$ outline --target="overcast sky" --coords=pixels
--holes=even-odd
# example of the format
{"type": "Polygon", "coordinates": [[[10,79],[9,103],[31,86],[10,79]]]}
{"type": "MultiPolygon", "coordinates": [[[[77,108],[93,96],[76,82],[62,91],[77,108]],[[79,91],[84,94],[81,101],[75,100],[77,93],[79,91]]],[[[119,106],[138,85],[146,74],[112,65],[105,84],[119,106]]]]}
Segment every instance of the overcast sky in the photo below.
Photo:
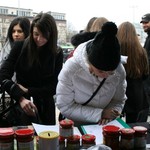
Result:
{"type": "Polygon", "coordinates": [[[45,12],[50,11],[55,12],[66,13],[66,19],[70,25],[71,24],[77,30],[79,30],[84,29],[89,19],[94,16],[99,17],[105,17],[109,20],[115,22],[118,26],[122,21],[140,22],[142,15],[147,14],[145,13],[150,13],[149,2],[149,0],[0,0],[0,6],[18,7],[22,8],[33,9],[34,12],[38,12],[42,11],[45,12]]]}

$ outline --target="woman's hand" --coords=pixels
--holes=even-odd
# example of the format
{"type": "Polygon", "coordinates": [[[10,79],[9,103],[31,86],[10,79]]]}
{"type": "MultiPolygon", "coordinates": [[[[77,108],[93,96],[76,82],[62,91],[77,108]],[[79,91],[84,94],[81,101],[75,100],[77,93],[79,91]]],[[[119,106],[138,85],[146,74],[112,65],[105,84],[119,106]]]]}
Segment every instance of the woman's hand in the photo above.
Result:
{"type": "Polygon", "coordinates": [[[22,97],[20,101],[19,102],[21,107],[27,115],[31,116],[35,116],[37,114],[34,114],[38,111],[36,105],[35,107],[34,103],[27,99],[23,97],[22,97]]]}
{"type": "Polygon", "coordinates": [[[104,109],[102,113],[101,120],[99,122],[100,125],[104,125],[118,117],[120,114],[117,110],[111,109],[104,109]]]}

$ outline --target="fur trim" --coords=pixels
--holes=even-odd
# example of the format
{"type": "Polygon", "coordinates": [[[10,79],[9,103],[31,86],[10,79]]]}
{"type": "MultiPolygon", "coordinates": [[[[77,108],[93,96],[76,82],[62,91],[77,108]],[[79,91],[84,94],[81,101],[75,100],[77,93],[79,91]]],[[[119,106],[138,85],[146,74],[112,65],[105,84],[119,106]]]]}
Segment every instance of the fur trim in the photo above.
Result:
{"type": "Polygon", "coordinates": [[[82,43],[83,43],[94,38],[97,32],[81,32],[83,33],[79,33],[75,35],[71,38],[71,44],[76,47],[82,43]]]}

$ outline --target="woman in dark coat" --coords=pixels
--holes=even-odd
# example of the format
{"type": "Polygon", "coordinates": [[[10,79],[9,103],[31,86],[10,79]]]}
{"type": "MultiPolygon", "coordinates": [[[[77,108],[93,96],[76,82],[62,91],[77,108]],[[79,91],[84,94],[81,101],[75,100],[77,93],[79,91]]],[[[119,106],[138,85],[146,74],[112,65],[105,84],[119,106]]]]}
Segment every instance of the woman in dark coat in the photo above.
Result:
{"type": "MultiPolygon", "coordinates": [[[[55,105],[53,95],[54,97],[56,89],[57,81],[57,77],[62,67],[63,61],[63,54],[61,49],[57,47],[57,29],[56,24],[54,18],[50,15],[46,13],[39,13],[33,20],[31,25],[30,34],[28,38],[24,41],[16,42],[7,59],[2,66],[0,73],[0,82],[3,90],[5,90],[21,107],[26,116],[30,118],[37,116],[37,112],[38,113],[42,124],[51,125],[55,125],[55,105]],[[13,82],[11,79],[15,71],[16,73],[16,82],[13,82]],[[32,103],[31,98],[34,98],[32,103]]],[[[24,120],[24,122],[20,125],[30,124],[24,120]]]]}

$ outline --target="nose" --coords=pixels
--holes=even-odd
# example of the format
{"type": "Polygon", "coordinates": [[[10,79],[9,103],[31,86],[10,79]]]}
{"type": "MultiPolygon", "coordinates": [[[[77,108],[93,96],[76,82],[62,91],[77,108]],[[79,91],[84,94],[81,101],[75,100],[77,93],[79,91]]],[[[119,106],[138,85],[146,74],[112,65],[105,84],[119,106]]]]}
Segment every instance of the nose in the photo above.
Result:
{"type": "Polygon", "coordinates": [[[43,38],[39,35],[38,37],[37,37],[38,42],[39,41],[43,38]]]}
{"type": "Polygon", "coordinates": [[[18,33],[19,32],[15,31],[14,35],[18,35],[18,33]]]}

